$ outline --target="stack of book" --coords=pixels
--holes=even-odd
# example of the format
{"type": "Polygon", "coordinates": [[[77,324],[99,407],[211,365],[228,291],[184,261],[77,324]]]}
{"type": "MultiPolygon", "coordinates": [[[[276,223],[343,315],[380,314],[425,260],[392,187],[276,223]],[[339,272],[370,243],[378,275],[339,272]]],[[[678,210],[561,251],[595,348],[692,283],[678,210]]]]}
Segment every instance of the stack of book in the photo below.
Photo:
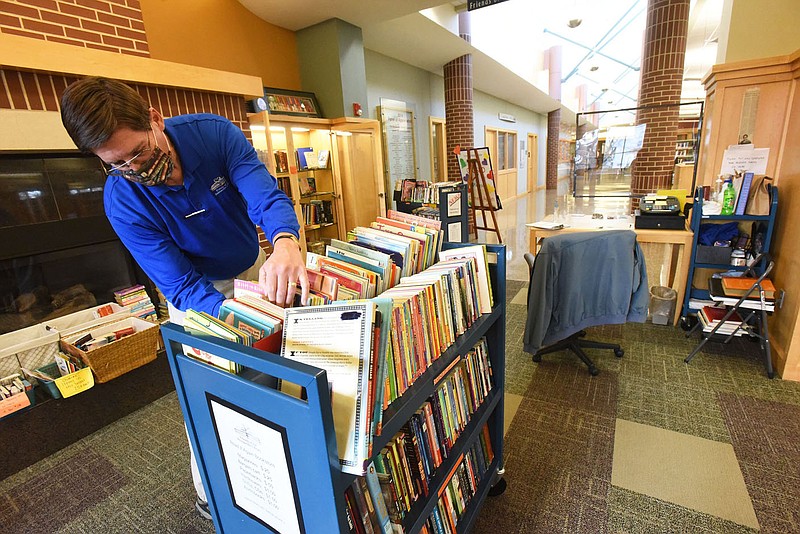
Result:
{"type": "Polygon", "coordinates": [[[303,204],[302,205],[302,213],[305,225],[322,225],[334,223],[332,201],[328,200],[315,199],[303,204]]]}
{"type": "MultiPolygon", "coordinates": [[[[235,279],[234,284],[234,299],[225,301],[220,308],[218,318],[204,312],[189,309],[184,320],[184,326],[203,334],[222,338],[248,346],[258,346],[259,342],[281,332],[285,312],[281,307],[269,302],[260,286],[257,282],[235,279]]],[[[239,366],[227,360],[184,345],[187,354],[237,375],[241,370],[239,366]]]]}
{"type": "Polygon", "coordinates": [[[409,202],[438,205],[440,197],[440,191],[443,189],[449,189],[455,187],[463,183],[459,181],[443,182],[430,182],[422,180],[416,180],[406,179],[402,181],[400,197],[400,201],[405,202],[409,202]]]}
{"type": "MultiPolygon", "coordinates": [[[[349,523],[356,524],[353,532],[403,532],[402,521],[420,497],[427,497],[437,469],[449,455],[454,444],[474,413],[491,390],[491,371],[485,340],[481,340],[443,379],[432,396],[411,417],[398,434],[394,436],[367,467],[365,477],[358,477],[345,494],[349,523]]],[[[440,510],[434,512],[429,521],[448,521],[452,526],[456,523],[493,459],[488,427],[484,427],[479,440],[465,453],[463,462],[451,473],[451,478],[440,498],[440,510]]]]}
{"type": "Polygon", "coordinates": [[[157,314],[153,304],[143,285],[137,285],[114,292],[115,299],[118,304],[129,309],[132,316],[151,321],[157,321],[157,314]]]}
{"type": "Polygon", "coordinates": [[[740,327],[742,319],[738,312],[734,312],[728,319],[723,322],[721,321],[728,312],[727,307],[719,307],[705,306],[698,312],[697,316],[703,327],[703,332],[709,333],[715,328],[719,326],[715,333],[722,335],[728,335],[733,334],[739,337],[746,332],[740,327]]]}
{"type": "MultiPolygon", "coordinates": [[[[760,293],[757,287],[748,294],[749,291],[757,281],[757,278],[747,277],[721,277],[721,285],[724,295],[729,297],[740,298],[747,294],[748,298],[756,299],[760,299],[760,293]]],[[[760,286],[764,293],[765,299],[772,301],[775,297],[775,289],[774,285],[770,279],[766,278],[761,281],[760,286]]]]}
{"type": "MultiPolygon", "coordinates": [[[[371,457],[374,438],[382,433],[383,412],[397,399],[483,314],[492,312],[493,303],[485,245],[478,245],[439,251],[442,236],[439,222],[390,211],[386,218],[379,218],[368,227],[356,227],[348,233],[349,241],[331,240],[324,256],[308,253],[307,262],[312,294],[332,304],[286,308],[281,355],[323,369],[332,388],[334,424],[342,471],[362,476],[367,468],[366,459],[371,457]]],[[[455,439],[471,413],[483,401],[491,374],[484,345],[478,345],[474,362],[466,358],[452,368],[454,384],[448,377],[441,382],[444,407],[431,399],[431,415],[437,409],[449,418],[441,429],[442,450],[421,445],[420,459],[427,458],[427,475],[419,474],[422,485],[436,466],[436,454],[447,455],[448,439],[455,439]]],[[[298,395],[289,384],[283,392],[298,395]]],[[[406,435],[411,436],[413,428],[406,428],[406,435]]]]}

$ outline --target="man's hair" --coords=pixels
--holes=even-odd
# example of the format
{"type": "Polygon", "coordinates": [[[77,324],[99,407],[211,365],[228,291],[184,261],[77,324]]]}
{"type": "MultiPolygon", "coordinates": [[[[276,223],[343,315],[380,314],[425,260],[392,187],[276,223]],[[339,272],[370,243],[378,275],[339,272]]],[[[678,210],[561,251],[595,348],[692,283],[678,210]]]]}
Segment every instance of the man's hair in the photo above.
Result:
{"type": "Polygon", "coordinates": [[[118,128],[125,127],[135,130],[148,130],[150,120],[148,103],[133,89],[120,81],[99,77],[87,77],[69,85],[61,97],[61,113],[62,123],[75,144],[82,152],[91,152],[105,143],[118,128]]]}

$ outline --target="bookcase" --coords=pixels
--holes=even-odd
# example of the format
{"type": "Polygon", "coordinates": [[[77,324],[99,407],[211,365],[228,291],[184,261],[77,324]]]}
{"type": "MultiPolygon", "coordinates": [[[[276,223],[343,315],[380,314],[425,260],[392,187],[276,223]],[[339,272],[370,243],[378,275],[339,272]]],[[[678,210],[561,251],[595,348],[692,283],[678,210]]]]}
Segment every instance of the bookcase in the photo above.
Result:
{"type": "MultiPolygon", "coordinates": [[[[730,260],[731,249],[724,247],[703,247],[699,245],[700,227],[702,223],[722,223],[735,221],[741,223],[763,222],[766,226],[762,247],[763,252],[770,252],[774,232],[778,206],[778,188],[773,186],[771,190],[770,209],[768,215],[703,215],[703,188],[698,188],[695,193],[690,226],[693,236],[689,267],[687,275],[687,286],[682,304],[681,325],[684,329],[690,329],[689,315],[695,312],[697,308],[692,306],[692,300],[709,301],[710,297],[706,284],[708,280],[707,274],[714,271],[721,271],[732,270],[744,271],[748,267],[731,265],[730,260]],[[725,252],[721,257],[717,254],[721,252],[725,252]],[[701,274],[697,273],[702,269],[701,274]]],[[[762,274],[767,265],[755,266],[756,273],[762,274]]]]}
{"type": "MultiPolygon", "coordinates": [[[[194,335],[180,326],[168,324],[161,329],[189,436],[195,451],[218,532],[253,532],[266,531],[322,533],[349,532],[344,492],[356,479],[340,470],[327,377],[321,369],[219,339],[194,335]],[[239,363],[245,370],[237,376],[184,355],[184,344],[239,363]],[[274,387],[277,380],[288,381],[305,387],[304,399],[288,396],[274,387]],[[265,471],[272,478],[255,480],[265,471]],[[237,445],[225,451],[225,443],[237,445]],[[255,488],[249,496],[244,488],[255,488]]],[[[494,456],[458,521],[457,532],[468,532],[491,488],[502,489],[505,346],[505,288],[506,268],[505,245],[486,245],[490,257],[489,270],[495,303],[491,312],[481,316],[384,412],[382,432],[373,441],[373,451],[380,451],[433,394],[443,377],[481,338],[486,338],[492,371],[492,389],[452,445],[447,457],[430,478],[428,495],[417,500],[402,522],[405,532],[418,533],[437,505],[437,501],[470,448],[479,442],[486,426],[494,456]]],[[[464,246],[446,242],[444,248],[464,246]]]]}
{"type": "Polygon", "coordinates": [[[300,241],[304,251],[318,249],[328,243],[332,238],[343,239],[347,229],[366,224],[385,213],[382,152],[380,146],[380,129],[377,121],[367,119],[347,118],[332,119],[271,115],[267,112],[249,114],[252,139],[261,159],[278,181],[279,186],[292,198],[300,226],[300,241]],[[306,161],[310,155],[312,161],[306,161]]]}

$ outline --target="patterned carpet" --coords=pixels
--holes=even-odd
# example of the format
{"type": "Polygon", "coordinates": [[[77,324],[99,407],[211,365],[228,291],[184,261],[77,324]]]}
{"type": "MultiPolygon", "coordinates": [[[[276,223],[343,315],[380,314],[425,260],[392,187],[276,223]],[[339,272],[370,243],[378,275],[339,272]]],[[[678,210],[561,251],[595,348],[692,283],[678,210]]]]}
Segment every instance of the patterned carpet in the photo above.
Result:
{"type": "MultiPolygon", "coordinates": [[[[593,328],[588,337],[622,343],[626,355],[619,360],[610,353],[592,352],[601,374],[591,378],[576,357],[563,353],[548,355],[537,365],[521,349],[525,318],[525,305],[508,304],[506,391],[523,397],[505,442],[506,493],[487,500],[472,533],[650,533],[679,532],[750,533],[755,531],[732,522],[611,485],[615,421],[619,418],[733,445],[762,533],[800,532],[800,451],[797,438],[800,433],[800,384],[766,379],[757,344],[738,339],[730,347],[712,343],[687,366],[682,360],[698,340],[686,338],[681,330],[647,323],[593,328]]],[[[213,533],[213,526],[193,512],[194,494],[188,466],[188,449],[176,395],[172,393],[48,458],[0,482],[0,528],[7,532],[116,533],[213,533]]],[[[508,303],[525,286],[523,282],[508,281],[508,303]]]]}
{"type": "MultiPolygon", "coordinates": [[[[756,532],[750,528],[708,514],[611,485],[615,419],[623,419],[733,445],[763,533],[800,532],[800,514],[796,504],[800,499],[800,384],[767,379],[757,343],[740,338],[727,345],[711,343],[688,365],[682,361],[698,341],[696,337],[688,339],[680,329],[649,324],[630,324],[590,329],[587,338],[620,343],[625,350],[625,357],[616,360],[610,351],[589,352],[602,372],[592,379],[577,357],[563,352],[544,356],[542,364],[532,364],[530,356],[521,351],[525,312],[524,305],[508,304],[506,391],[524,396],[506,436],[505,449],[507,491],[500,496],[488,499],[473,530],[475,534],[513,533],[690,532],[736,533],[756,532]]],[[[509,285],[511,297],[525,284],[509,285]]]]}

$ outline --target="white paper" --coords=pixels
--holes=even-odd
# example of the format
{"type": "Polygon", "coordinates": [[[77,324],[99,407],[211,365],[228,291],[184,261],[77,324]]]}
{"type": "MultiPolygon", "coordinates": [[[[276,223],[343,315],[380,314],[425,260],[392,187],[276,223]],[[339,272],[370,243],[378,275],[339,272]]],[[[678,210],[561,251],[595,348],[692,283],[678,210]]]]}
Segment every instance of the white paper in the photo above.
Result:
{"type": "Polygon", "coordinates": [[[332,392],[332,409],[340,463],[344,472],[363,475],[369,440],[367,421],[368,413],[367,399],[373,320],[375,313],[374,301],[360,301],[356,304],[340,305],[312,306],[286,309],[282,354],[286,358],[301,362],[325,370],[332,392]]]}
{"type": "MultiPolygon", "coordinates": [[[[733,149],[729,148],[724,151],[720,174],[727,175],[731,175],[736,173],[749,172],[756,174],[766,174],[766,170],[769,156],[769,148],[757,148],[749,149],[737,147],[733,149]]],[[[741,147],[753,146],[751,145],[741,145],[741,147]]]]}
{"type": "Polygon", "coordinates": [[[255,420],[212,399],[210,403],[235,505],[258,519],[275,531],[284,534],[300,533],[295,496],[281,432],[255,420]]]}
{"type": "Polygon", "coordinates": [[[447,228],[448,232],[448,240],[451,242],[462,242],[462,227],[461,222],[454,222],[448,224],[447,228]]]}
{"type": "Polygon", "coordinates": [[[564,224],[550,221],[539,221],[532,223],[526,223],[526,226],[542,229],[551,230],[564,228],[564,224]]]}
{"type": "Polygon", "coordinates": [[[447,217],[457,217],[461,215],[461,193],[447,193],[447,217]]]}

